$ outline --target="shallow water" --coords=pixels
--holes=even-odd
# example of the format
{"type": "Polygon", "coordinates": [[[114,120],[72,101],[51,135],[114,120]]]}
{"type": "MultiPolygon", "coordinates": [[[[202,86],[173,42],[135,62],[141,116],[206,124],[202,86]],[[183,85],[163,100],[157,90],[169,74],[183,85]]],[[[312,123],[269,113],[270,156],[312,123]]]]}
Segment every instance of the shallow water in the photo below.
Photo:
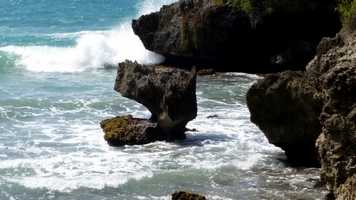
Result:
{"type": "Polygon", "coordinates": [[[6,0],[0,2],[0,200],[54,200],[157,199],[169,199],[169,195],[177,190],[187,190],[204,194],[210,199],[321,199],[325,191],[313,188],[318,179],[319,169],[294,169],[284,163],[285,158],[282,151],[268,143],[261,131],[249,121],[249,113],[246,106],[245,95],[248,89],[259,77],[237,73],[219,74],[215,76],[199,77],[197,89],[199,116],[187,126],[192,129],[197,129],[197,132],[188,132],[187,140],[174,143],[158,142],[141,146],[128,146],[120,148],[109,147],[104,140],[99,124],[100,120],[118,115],[131,114],[138,117],[148,117],[149,113],[144,107],[119,95],[112,90],[116,74],[115,70],[103,70],[103,63],[114,63],[127,59],[133,59],[145,63],[160,62],[163,58],[144,49],[138,38],[133,35],[128,25],[131,18],[158,9],[160,5],[171,1],[146,0],[142,1],[112,0],[99,1],[69,0],[6,0]]]}
{"type": "Polygon", "coordinates": [[[103,134],[98,124],[102,119],[116,115],[133,114],[142,117],[148,117],[149,113],[141,106],[116,94],[112,89],[115,71],[95,70],[78,73],[42,73],[23,71],[8,72],[2,75],[0,106],[0,189],[0,199],[156,199],[167,199],[167,195],[176,190],[190,190],[203,193],[212,199],[292,199],[296,198],[316,199],[322,196],[319,190],[312,188],[318,178],[318,169],[299,170],[288,167],[283,162],[284,157],[280,150],[270,145],[260,131],[250,122],[244,96],[249,86],[255,81],[257,77],[243,74],[226,74],[210,77],[200,77],[198,83],[198,99],[199,111],[197,119],[189,124],[189,128],[196,128],[198,132],[189,132],[187,140],[175,143],[158,142],[141,146],[129,146],[121,148],[109,147],[103,139],[103,134]]]}

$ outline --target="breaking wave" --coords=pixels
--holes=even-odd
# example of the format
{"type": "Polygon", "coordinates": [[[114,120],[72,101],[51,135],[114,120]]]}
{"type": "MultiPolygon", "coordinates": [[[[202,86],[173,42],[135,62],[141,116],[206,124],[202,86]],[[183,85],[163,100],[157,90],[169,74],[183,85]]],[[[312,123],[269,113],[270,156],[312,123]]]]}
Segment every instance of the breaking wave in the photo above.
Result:
{"type": "MultiPolygon", "coordinates": [[[[143,64],[153,64],[162,62],[164,57],[155,53],[146,50],[138,37],[134,34],[129,21],[125,21],[111,30],[105,31],[84,31],[73,33],[61,33],[51,34],[51,37],[58,38],[62,38],[75,39],[75,45],[68,47],[42,46],[10,46],[0,47],[0,51],[17,56],[17,60],[13,63],[17,66],[22,66],[31,71],[42,72],[78,72],[94,68],[102,68],[105,64],[115,65],[119,62],[123,61],[127,59],[136,61],[143,64]]],[[[164,4],[172,3],[173,0],[158,1],[150,0],[145,0],[139,6],[138,16],[152,12],[159,9],[164,4]]]]}

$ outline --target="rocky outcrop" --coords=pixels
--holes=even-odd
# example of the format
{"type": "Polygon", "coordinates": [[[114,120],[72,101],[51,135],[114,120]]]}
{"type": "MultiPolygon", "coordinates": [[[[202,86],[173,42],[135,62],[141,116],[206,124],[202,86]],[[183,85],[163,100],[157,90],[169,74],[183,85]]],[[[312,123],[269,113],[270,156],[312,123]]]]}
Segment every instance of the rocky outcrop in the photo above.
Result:
{"type": "Polygon", "coordinates": [[[340,23],[335,10],[334,0],[294,0],[292,3],[288,0],[275,1],[263,0],[248,0],[244,1],[236,0],[181,0],[171,5],[162,7],[160,11],[143,16],[133,21],[132,26],[134,31],[141,39],[147,49],[165,55],[167,63],[178,65],[193,65],[213,67],[218,71],[238,71],[263,73],[288,69],[304,69],[305,66],[315,54],[315,48],[323,36],[334,35],[340,28],[340,23]]]}
{"type": "Polygon", "coordinates": [[[183,139],[186,124],[197,116],[196,83],[196,70],[189,71],[161,66],[146,66],[131,62],[125,62],[119,64],[118,72],[114,89],[119,92],[123,96],[136,101],[146,107],[152,114],[150,121],[157,122],[159,127],[167,135],[167,139],[183,139]]]}
{"type": "Polygon", "coordinates": [[[172,196],[172,200],[206,200],[206,198],[205,197],[201,195],[188,192],[185,192],[181,191],[179,192],[175,192],[172,196]]]}
{"type": "Polygon", "coordinates": [[[333,199],[355,199],[356,153],[356,37],[351,33],[342,32],[334,38],[328,39],[323,39],[318,48],[316,57],[308,64],[306,72],[286,72],[268,76],[254,85],[249,92],[247,99],[251,113],[251,120],[259,126],[272,143],[280,147],[286,151],[287,156],[291,156],[289,151],[294,151],[298,153],[298,146],[292,145],[298,143],[300,155],[308,158],[316,152],[312,144],[316,143],[321,166],[321,181],[326,184],[331,193],[329,197],[333,199]],[[305,143],[309,144],[309,148],[305,145],[305,143]]]}
{"type": "Polygon", "coordinates": [[[136,119],[129,115],[130,116],[117,117],[110,119],[105,120],[100,123],[101,127],[105,133],[104,139],[112,146],[132,145],[145,144],[159,140],[163,140],[164,136],[157,130],[157,123],[153,123],[148,120],[142,119],[136,119]]]}
{"type": "MultiPolygon", "coordinates": [[[[344,183],[340,185],[336,191],[337,199],[340,200],[352,200],[356,199],[356,175],[354,175],[352,176],[347,178],[347,179],[344,183]]],[[[335,198],[335,196],[331,195],[331,198],[335,198]]]]}
{"type": "Polygon", "coordinates": [[[263,79],[254,84],[248,92],[247,97],[248,107],[251,113],[251,121],[259,126],[260,129],[264,132],[270,143],[282,148],[285,152],[288,158],[292,163],[300,165],[318,165],[318,157],[317,150],[315,146],[315,142],[321,131],[321,126],[318,119],[322,108],[322,95],[316,86],[316,79],[308,78],[301,72],[288,71],[278,74],[272,74],[268,75],[263,79]]]}
{"type": "Polygon", "coordinates": [[[356,175],[356,38],[351,35],[341,35],[335,39],[325,40],[321,43],[320,52],[314,60],[308,65],[309,70],[315,71],[321,73],[322,84],[327,97],[320,119],[323,126],[321,134],[318,139],[317,144],[319,151],[322,166],[321,175],[322,180],[327,186],[336,199],[355,199],[356,195],[355,191],[356,175]]]}
{"type": "Polygon", "coordinates": [[[123,96],[138,102],[146,107],[152,114],[150,120],[136,119],[129,117],[119,117],[103,121],[101,124],[105,134],[105,139],[112,145],[137,144],[143,144],[158,140],[166,140],[168,141],[185,138],[185,127],[187,123],[195,118],[197,114],[196,85],[196,70],[189,71],[180,69],[170,68],[162,66],[153,66],[141,65],[135,62],[127,61],[119,64],[118,72],[114,89],[123,96]]]}

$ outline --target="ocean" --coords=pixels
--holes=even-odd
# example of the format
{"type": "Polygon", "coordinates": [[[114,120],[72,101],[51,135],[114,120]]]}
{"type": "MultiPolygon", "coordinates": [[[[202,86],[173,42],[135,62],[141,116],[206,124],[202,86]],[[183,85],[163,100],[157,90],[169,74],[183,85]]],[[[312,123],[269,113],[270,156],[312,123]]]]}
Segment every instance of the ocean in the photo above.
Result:
{"type": "Polygon", "coordinates": [[[163,61],[164,57],[145,50],[138,37],[134,35],[130,27],[131,20],[141,15],[158,10],[162,5],[174,2],[170,0],[0,0],[0,200],[125,200],[168,199],[173,192],[180,190],[190,191],[204,194],[208,199],[243,200],[278,199],[322,199],[325,191],[316,187],[319,177],[319,169],[294,168],[288,165],[281,150],[268,143],[262,132],[250,122],[245,97],[248,88],[260,78],[255,75],[239,73],[226,73],[198,78],[197,92],[198,102],[198,117],[188,124],[188,128],[197,129],[197,132],[188,132],[186,140],[173,143],[159,142],[139,146],[111,147],[105,142],[99,124],[101,120],[119,115],[131,114],[137,117],[149,117],[149,112],[142,106],[121,96],[113,90],[116,69],[106,69],[104,65],[109,64],[114,65],[127,59],[134,60],[144,64],[151,64],[163,61]]]}

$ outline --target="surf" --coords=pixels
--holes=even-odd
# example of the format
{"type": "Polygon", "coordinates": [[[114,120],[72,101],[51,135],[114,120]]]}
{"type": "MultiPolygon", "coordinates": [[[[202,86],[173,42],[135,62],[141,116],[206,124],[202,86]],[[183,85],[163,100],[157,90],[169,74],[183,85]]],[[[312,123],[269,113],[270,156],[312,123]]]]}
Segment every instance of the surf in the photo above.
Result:
{"type": "MultiPolygon", "coordinates": [[[[142,64],[156,64],[164,61],[164,57],[151,51],[146,50],[139,38],[134,34],[130,24],[131,18],[128,18],[123,22],[109,30],[104,30],[82,31],[75,33],[59,33],[51,34],[52,38],[71,39],[75,38],[75,46],[60,47],[56,46],[8,46],[0,47],[0,51],[17,57],[16,61],[13,64],[24,68],[30,71],[39,72],[81,72],[86,70],[102,68],[106,66],[115,66],[120,62],[126,60],[131,60],[136,61],[142,64]]],[[[158,1],[150,0],[145,0],[137,5],[138,9],[138,13],[133,18],[158,10],[162,5],[174,2],[173,0],[158,1]]]]}

